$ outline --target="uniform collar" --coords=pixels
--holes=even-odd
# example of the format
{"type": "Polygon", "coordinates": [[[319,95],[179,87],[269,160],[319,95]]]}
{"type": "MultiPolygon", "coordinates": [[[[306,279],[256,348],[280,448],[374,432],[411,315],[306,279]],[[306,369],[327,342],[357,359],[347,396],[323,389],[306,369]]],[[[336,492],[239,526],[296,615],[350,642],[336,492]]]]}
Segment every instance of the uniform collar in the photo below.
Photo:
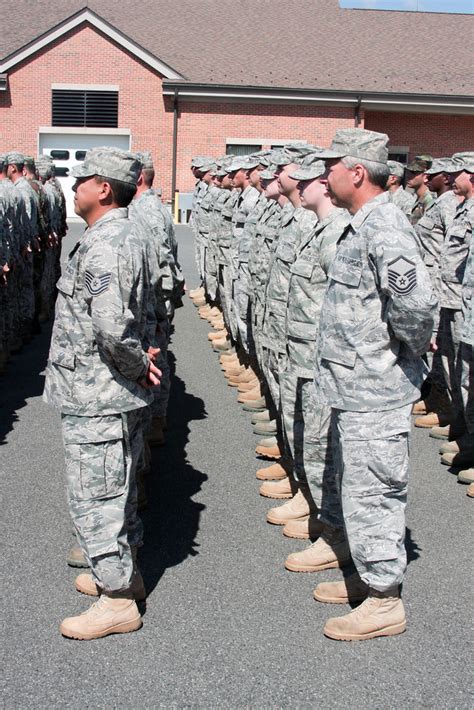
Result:
{"type": "Polygon", "coordinates": [[[122,208],[114,208],[110,210],[105,214],[98,220],[89,229],[95,228],[96,226],[101,225],[107,222],[112,221],[119,219],[124,219],[128,218],[128,207],[124,207],[122,208]]]}
{"type": "Polygon", "coordinates": [[[367,202],[356,212],[351,221],[350,225],[354,231],[358,230],[373,210],[377,208],[380,205],[390,202],[390,198],[387,192],[383,192],[367,202]]]}

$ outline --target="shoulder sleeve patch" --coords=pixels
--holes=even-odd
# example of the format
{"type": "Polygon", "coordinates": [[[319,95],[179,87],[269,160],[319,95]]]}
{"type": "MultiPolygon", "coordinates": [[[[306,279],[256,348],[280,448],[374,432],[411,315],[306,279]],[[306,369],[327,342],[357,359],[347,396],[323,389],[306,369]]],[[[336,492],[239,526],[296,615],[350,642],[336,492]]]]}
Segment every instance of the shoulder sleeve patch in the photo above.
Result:
{"type": "Polygon", "coordinates": [[[96,276],[89,271],[85,270],[85,285],[87,290],[91,296],[95,296],[99,295],[107,290],[109,286],[112,276],[111,272],[106,273],[96,276]]]}
{"type": "Polygon", "coordinates": [[[405,257],[401,256],[388,263],[388,284],[391,291],[396,294],[402,296],[408,295],[417,287],[417,281],[416,264],[405,257]]]}

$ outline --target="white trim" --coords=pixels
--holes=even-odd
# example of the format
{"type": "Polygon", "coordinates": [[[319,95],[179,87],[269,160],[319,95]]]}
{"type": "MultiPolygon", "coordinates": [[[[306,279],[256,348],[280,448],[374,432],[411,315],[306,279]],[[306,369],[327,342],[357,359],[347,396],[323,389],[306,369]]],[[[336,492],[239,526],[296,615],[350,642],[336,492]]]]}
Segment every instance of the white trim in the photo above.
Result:
{"type": "Polygon", "coordinates": [[[47,126],[43,127],[41,125],[38,129],[38,134],[66,134],[95,135],[131,135],[131,130],[127,128],[106,128],[84,127],[55,127],[47,126]]]}
{"type": "Polygon", "coordinates": [[[132,54],[154,69],[167,79],[183,79],[184,77],[112,26],[89,9],[84,9],[25,47],[12,55],[0,65],[0,74],[24,60],[85,22],[89,23],[132,54]]]}
{"type": "Polygon", "coordinates": [[[67,90],[90,91],[102,91],[119,92],[119,85],[93,84],[73,84],[51,83],[51,90],[67,90]]]}
{"type": "Polygon", "coordinates": [[[254,138],[250,139],[240,138],[226,138],[225,140],[226,144],[241,145],[286,145],[290,143],[307,144],[307,141],[293,139],[269,138],[254,138]]]}

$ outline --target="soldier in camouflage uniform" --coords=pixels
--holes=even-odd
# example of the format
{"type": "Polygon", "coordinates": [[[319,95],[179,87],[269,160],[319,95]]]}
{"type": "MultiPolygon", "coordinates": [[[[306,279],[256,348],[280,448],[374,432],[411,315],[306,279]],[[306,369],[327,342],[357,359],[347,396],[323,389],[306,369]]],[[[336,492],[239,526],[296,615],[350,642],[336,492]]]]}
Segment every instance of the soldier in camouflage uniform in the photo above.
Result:
{"type": "MultiPolygon", "coordinates": [[[[444,373],[454,412],[454,419],[449,431],[450,438],[457,439],[465,432],[461,387],[461,362],[458,356],[460,346],[463,323],[462,304],[462,284],[468,256],[472,232],[473,197],[469,171],[473,161],[472,153],[460,153],[454,155],[452,164],[447,167],[455,194],[463,200],[458,204],[453,221],[447,231],[440,258],[440,316],[436,342],[442,361],[444,373]]],[[[432,431],[436,436],[442,428],[436,427],[432,431]]]]}
{"type": "MultiPolygon", "coordinates": [[[[327,620],[324,632],[329,637],[340,640],[364,639],[401,633],[406,629],[405,611],[398,592],[406,571],[405,530],[405,512],[408,476],[408,445],[411,406],[418,396],[424,373],[422,355],[429,347],[436,309],[436,301],[427,272],[420,255],[415,233],[405,216],[391,202],[385,191],[387,178],[388,136],[363,129],[343,129],[337,131],[330,150],[322,154],[328,160],[327,191],[335,205],[349,209],[353,218],[338,242],[336,256],[330,267],[328,285],[321,313],[315,379],[324,398],[331,405],[335,464],[340,485],[345,528],[352,558],[360,578],[358,596],[364,583],[368,598],[354,612],[327,620]]],[[[349,602],[355,592],[349,583],[337,582],[316,588],[316,596],[327,601],[349,602]]]]}
{"type": "Polygon", "coordinates": [[[405,167],[401,162],[390,160],[387,163],[390,173],[387,183],[387,189],[392,202],[404,212],[407,216],[411,215],[412,209],[415,201],[415,197],[404,189],[403,183],[405,172],[405,167]]]}
{"type": "Polygon", "coordinates": [[[206,255],[209,238],[210,218],[213,200],[216,195],[215,190],[212,189],[213,172],[217,167],[213,158],[208,158],[202,165],[199,170],[203,186],[200,191],[200,198],[199,203],[194,213],[193,222],[195,233],[196,263],[201,284],[205,287],[206,263],[206,255]]]}
{"type": "Polygon", "coordinates": [[[427,185],[428,179],[426,172],[432,165],[433,159],[427,155],[415,156],[415,159],[406,166],[406,186],[414,190],[415,196],[411,211],[409,218],[413,226],[417,223],[424,213],[434,200],[436,196],[429,189],[427,185]]]}
{"type": "Polygon", "coordinates": [[[146,280],[147,267],[141,241],[136,228],[129,220],[127,207],[135,191],[141,165],[133,154],[113,149],[88,151],[83,163],[73,169],[76,212],[86,220],[88,228],[70,253],[63,276],[58,283],[58,297],[44,392],[44,400],[61,411],[69,508],[78,539],[91,569],[91,575],[78,575],[75,588],[88,595],[101,595],[99,601],[81,616],[64,619],[60,632],[71,638],[88,639],[135,630],[143,624],[134,599],[144,597],[143,581],[135,566],[132,551],[141,543],[142,529],[136,510],[135,468],[142,444],[141,411],[153,398],[148,388],[158,383],[159,371],[143,348],[147,325],[149,286],[146,280]]]}
{"type": "Polygon", "coordinates": [[[225,329],[222,335],[227,335],[230,324],[230,312],[231,304],[228,299],[228,295],[231,291],[230,258],[230,250],[232,234],[232,216],[234,204],[238,197],[239,191],[233,189],[229,169],[234,156],[229,156],[222,161],[216,172],[217,184],[220,190],[214,208],[214,224],[216,232],[216,254],[215,258],[217,274],[217,296],[222,312],[223,322],[225,329]]]}
{"type": "MultiPolygon", "coordinates": [[[[451,158],[435,159],[431,167],[425,173],[428,178],[428,187],[438,196],[427,208],[415,227],[416,232],[421,246],[423,259],[428,270],[434,290],[438,294],[440,287],[440,261],[441,253],[448,229],[454,217],[459,200],[451,188],[449,181],[449,175],[444,171],[452,163],[451,158]]],[[[447,390],[440,354],[436,353],[427,353],[430,372],[428,377],[429,387],[429,392],[426,397],[414,406],[414,413],[421,413],[425,416],[415,419],[415,426],[428,428],[447,423],[452,415],[451,405],[447,390]]],[[[434,337],[438,328],[439,312],[434,329],[434,337]]]]}
{"type": "MultiPolygon", "coordinates": [[[[295,261],[292,265],[288,295],[286,324],[287,364],[283,374],[282,401],[288,401],[283,408],[285,430],[292,429],[289,440],[293,442],[293,476],[299,483],[307,485],[312,502],[320,512],[320,521],[308,517],[289,520],[284,529],[284,534],[290,537],[309,537],[324,531],[323,536],[307,550],[289,555],[285,566],[292,571],[318,570],[334,566],[338,559],[334,552],[335,544],[344,542],[342,514],[336,486],[330,443],[330,407],[314,396],[314,363],[320,313],[327,282],[327,274],[336,250],[336,243],[349,221],[348,213],[333,206],[319,178],[325,173],[325,163],[319,159],[319,151],[304,158],[302,166],[289,176],[298,182],[302,208],[315,212],[318,221],[311,231],[303,235],[298,247],[295,261]],[[331,540],[332,548],[326,542],[331,540]]],[[[286,481],[266,485],[282,489],[286,481]]]]}

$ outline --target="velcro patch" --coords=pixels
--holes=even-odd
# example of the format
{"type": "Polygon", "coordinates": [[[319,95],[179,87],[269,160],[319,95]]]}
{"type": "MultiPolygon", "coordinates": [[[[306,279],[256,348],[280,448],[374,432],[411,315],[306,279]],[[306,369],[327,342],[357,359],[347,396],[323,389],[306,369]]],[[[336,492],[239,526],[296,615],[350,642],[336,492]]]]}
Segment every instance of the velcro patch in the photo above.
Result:
{"type": "Polygon", "coordinates": [[[388,284],[391,291],[398,295],[405,296],[411,293],[417,286],[416,264],[405,257],[401,256],[390,262],[388,266],[388,284]]]}
{"type": "Polygon", "coordinates": [[[86,270],[85,273],[85,284],[87,289],[91,296],[96,296],[106,291],[109,286],[111,279],[112,274],[110,272],[96,276],[95,276],[90,272],[86,270]]]}

